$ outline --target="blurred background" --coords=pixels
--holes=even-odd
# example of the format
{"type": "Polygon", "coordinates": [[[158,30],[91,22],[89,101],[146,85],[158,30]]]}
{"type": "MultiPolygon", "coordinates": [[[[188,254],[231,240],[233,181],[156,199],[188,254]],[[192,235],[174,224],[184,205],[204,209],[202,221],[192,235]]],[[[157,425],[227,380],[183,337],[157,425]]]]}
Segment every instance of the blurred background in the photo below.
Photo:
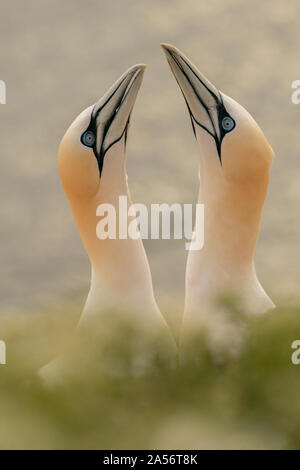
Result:
{"type": "MultiPolygon", "coordinates": [[[[59,142],[67,127],[82,109],[95,102],[125,69],[135,63],[146,62],[148,66],[132,119],[127,158],[129,181],[134,203],[171,202],[191,203],[196,201],[198,186],[198,154],[185,104],[159,46],[159,42],[169,42],[180,48],[218,88],[242,104],[258,121],[275,151],[270,190],[264,210],[260,238],[256,253],[257,271],[263,285],[275,299],[297,295],[300,278],[299,154],[300,146],[298,139],[299,108],[291,102],[291,82],[300,77],[299,57],[300,35],[298,20],[300,6],[298,0],[265,2],[236,0],[201,2],[194,0],[171,0],[159,1],[123,0],[26,1],[26,8],[21,8],[16,0],[1,1],[0,78],[7,84],[7,104],[0,106],[1,171],[0,204],[1,231],[0,306],[4,312],[64,297],[81,307],[88,289],[90,268],[58,177],[56,157],[59,142]]],[[[183,301],[186,252],[183,241],[160,241],[145,241],[157,295],[175,299],[179,306],[183,301]]]]}
{"type": "MultiPolygon", "coordinates": [[[[151,367],[147,377],[127,379],[126,361],[120,365],[121,376],[115,377],[94,374],[92,360],[90,374],[80,367],[78,375],[53,394],[34,381],[29,385],[28,375],[55,355],[55,341],[62,345],[81,311],[89,288],[90,267],[59,180],[56,161],[59,142],[69,124],[85,108],[96,101],[129,66],[141,62],[149,64],[134,111],[127,150],[127,166],[133,202],[143,203],[196,203],[198,187],[198,154],[185,104],[159,46],[159,42],[170,42],[182,50],[217,87],[243,105],[259,123],[275,151],[269,192],[263,215],[260,237],[256,252],[256,267],[262,283],[277,305],[298,302],[300,275],[300,176],[299,107],[291,103],[292,81],[300,78],[300,36],[299,21],[300,5],[297,0],[250,1],[236,0],[200,2],[196,0],[103,0],[27,1],[21,6],[17,0],[0,1],[0,77],[7,85],[7,105],[0,105],[1,176],[0,201],[0,313],[28,312],[9,323],[1,323],[0,339],[5,338],[9,344],[9,367],[2,367],[0,377],[0,448],[23,447],[166,447],[170,448],[199,447],[296,447],[300,445],[299,372],[290,361],[290,343],[300,335],[299,309],[281,310],[251,327],[242,358],[215,360],[205,342],[199,341],[202,359],[196,369],[188,365],[177,375],[170,377],[163,368],[151,367]]],[[[185,241],[159,241],[145,241],[157,297],[180,311],[184,297],[185,241]]],[[[118,361],[134,352],[122,331],[108,342],[118,361]]],[[[103,369],[114,370],[105,353],[103,369]]]]}

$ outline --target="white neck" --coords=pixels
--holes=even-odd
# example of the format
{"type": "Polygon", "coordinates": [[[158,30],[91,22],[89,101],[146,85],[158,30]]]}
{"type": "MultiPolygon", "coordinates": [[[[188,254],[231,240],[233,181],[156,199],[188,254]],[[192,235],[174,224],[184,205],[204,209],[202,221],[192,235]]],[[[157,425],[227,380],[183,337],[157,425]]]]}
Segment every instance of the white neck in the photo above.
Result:
{"type": "Polygon", "coordinates": [[[185,310],[188,315],[191,311],[199,312],[205,305],[214,304],[220,294],[231,293],[243,301],[245,312],[261,313],[274,306],[257,279],[253,257],[258,235],[262,208],[266,192],[267,182],[256,186],[246,185],[230,184],[214,173],[214,180],[206,167],[206,178],[202,179],[199,197],[199,203],[204,204],[204,246],[201,251],[189,251],[186,273],[186,306],[185,310]]]}
{"type": "MultiPolygon", "coordinates": [[[[116,220],[119,221],[119,196],[126,197],[128,208],[131,204],[125,167],[124,140],[123,140],[113,146],[105,155],[99,190],[95,196],[87,201],[71,200],[71,204],[77,226],[92,265],[91,287],[84,311],[82,316],[108,309],[129,310],[158,312],[153,293],[151,274],[148,262],[141,239],[134,240],[130,238],[118,239],[118,222],[117,226],[117,238],[101,240],[96,236],[96,226],[100,219],[96,215],[96,210],[99,204],[111,204],[116,209],[116,220]]],[[[128,216],[128,225],[135,218],[128,216]]]]}

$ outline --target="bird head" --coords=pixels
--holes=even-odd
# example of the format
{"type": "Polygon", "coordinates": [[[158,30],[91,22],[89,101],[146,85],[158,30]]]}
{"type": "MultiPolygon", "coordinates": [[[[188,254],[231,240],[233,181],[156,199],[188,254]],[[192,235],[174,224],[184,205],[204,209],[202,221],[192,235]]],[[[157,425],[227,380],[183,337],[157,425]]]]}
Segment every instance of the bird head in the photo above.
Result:
{"type": "Polygon", "coordinates": [[[167,60],[181,90],[188,108],[194,132],[199,145],[201,157],[200,162],[200,175],[205,181],[213,179],[218,180],[218,187],[228,185],[235,188],[249,186],[256,186],[262,183],[267,183],[269,175],[269,169],[273,156],[273,151],[260,128],[248,112],[238,103],[218,90],[176,47],[166,44],[162,44],[167,60]]]}
{"type": "MultiPolygon", "coordinates": [[[[140,64],[131,67],[121,76],[100,100],[80,113],[67,130],[61,141],[58,153],[58,162],[61,181],[68,196],[91,197],[96,194],[101,184],[101,180],[105,177],[106,159],[119,142],[121,157],[124,161],[126,139],[131,113],[142,81],[145,65],[140,64]]],[[[120,160],[118,165],[123,165],[120,160]]]]}

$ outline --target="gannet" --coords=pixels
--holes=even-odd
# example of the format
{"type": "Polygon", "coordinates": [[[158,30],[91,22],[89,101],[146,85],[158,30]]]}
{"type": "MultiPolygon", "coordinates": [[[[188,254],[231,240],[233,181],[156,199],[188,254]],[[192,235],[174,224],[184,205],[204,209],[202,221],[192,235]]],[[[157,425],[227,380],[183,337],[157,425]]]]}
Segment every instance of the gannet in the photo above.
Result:
{"type": "Polygon", "coordinates": [[[258,235],[262,210],[268,188],[270,167],[273,157],[273,151],[256,122],[244,108],[231,98],[220,91],[173,45],[162,44],[167,60],[185,99],[200,153],[200,185],[198,202],[204,205],[204,247],[197,251],[189,251],[186,269],[186,284],[185,307],[183,322],[184,329],[195,324],[207,313],[219,294],[227,292],[238,295],[244,312],[260,314],[275,306],[262,287],[257,277],[253,257],[258,235]]]}
{"type": "MultiPolygon", "coordinates": [[[[100,204],[110,204],[115,208],[118,224],[119,216],[119,195],[128,199],[128,207],[131,206],[125,163],[125,151],[130,118],[137,94],[142,81],[145,65],[140,64],[131,67],[123,74],[97,103],[84,110],[72,123],[63,137],[58,150],[58,165],[60,178],[84,246],[91,262],[91,283],[89,293],[81,317],[78,330],[84,325],[89,324],[88,319],[93,319],[93,326],[99,318],[99,328],[101,328],[101,313],[106,312],[125,313],[145,331],[159,331],[166,339],[175,355],[175,343],[164,319],[159,310],[154,297],[150,269],[142,241],[140,237],[135,239],[127,237],[112,239],[100,239],[97,235],[96,230],[99,219],[97,211],[100,204]]],[[[54,376],[61,361],[56,360],[41,369],[41,377],[54,376]]],[[[128,218],[128,224],[136,220],[134,215],[128,218]]]]}

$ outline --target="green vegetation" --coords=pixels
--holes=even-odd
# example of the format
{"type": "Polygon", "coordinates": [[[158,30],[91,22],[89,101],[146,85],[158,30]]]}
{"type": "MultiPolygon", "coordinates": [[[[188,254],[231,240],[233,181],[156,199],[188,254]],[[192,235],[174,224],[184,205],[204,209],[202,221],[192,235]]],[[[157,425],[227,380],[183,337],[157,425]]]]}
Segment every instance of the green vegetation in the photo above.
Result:
{"type": "MultiPolygon", "coordinates": [[[[1,449],[14,448],[174,448],[300,448],[300,366],[291,364],[291,343],[300,337],[300,309],[290,308],[286,310],[279,309],[262,317],[243,320],[243,328],[237,328],[235,333],[243,336],[242,346],[237,354],[225,347],[215,354],[215,349],[204,330],[192,338],[185,363],[178,367],[169,367],[169,356],[157,337],[143,335],[131,324],[111,313],[103,318],[100,331],[97,325],[85,331],[74,342],[74,327],[76,320],[71,313],[18,315],[1,319],[0,335],[7,345],[7,365],[0,365],[0,445],[1,449]],[[62,356],[58,382],[46,385],[35,372],[56,355],[62,356]]],[[[234,324],[242,323],[238,312],[230,318],[234,324]]]]}

